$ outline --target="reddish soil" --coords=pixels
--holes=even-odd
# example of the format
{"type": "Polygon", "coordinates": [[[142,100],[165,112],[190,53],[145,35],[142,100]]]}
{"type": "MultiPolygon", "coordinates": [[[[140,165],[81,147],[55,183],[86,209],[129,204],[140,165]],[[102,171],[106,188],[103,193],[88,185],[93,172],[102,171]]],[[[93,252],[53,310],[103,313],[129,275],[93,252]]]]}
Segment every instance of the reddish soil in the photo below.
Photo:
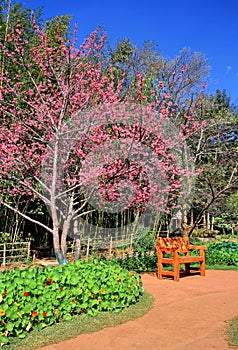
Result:
{"type": "Polygon", "coordinates": [[[227,321],[238,314],[238,271],[212,271],[208,270],[206,277],[201,277],[197,275],[181,278],[179,282],[175,282],[170,279],[158,280],[155,275],[142,274],[143,285],[145,289],[153,295],[155,299],[154,306],[147,314],[142,317],[118,326],[107,328],[95,333],[87,334],[82,334],[77,337],[67,341],[42,348],[41,350],[123,350],[210,350],[214,349],[221,350],[226,350],[230,348],[225,338],[224,333],[227,323],[227,321]]]}

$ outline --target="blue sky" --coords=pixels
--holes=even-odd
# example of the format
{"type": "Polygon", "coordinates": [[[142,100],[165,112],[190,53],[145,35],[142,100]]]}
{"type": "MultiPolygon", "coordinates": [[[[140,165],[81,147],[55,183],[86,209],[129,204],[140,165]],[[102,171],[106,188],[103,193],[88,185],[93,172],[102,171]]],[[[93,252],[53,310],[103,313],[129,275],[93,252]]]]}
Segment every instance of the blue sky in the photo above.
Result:
{"type": "Polygon", "coordinates": [[[22,0],[23,5],[33,8],[44,6],[43,14],[44,18],[51,18],[57,15],[68,14],[73,14],[73,22],[77,22],[79,26],[79,37],[80,41],[101,24],[106,31],[109,41],[112,47],[119,41],[126,37],[130,39],[134,44],[140,45],[146,40],[154,40],[163,55],[170,58],[175,58],[184,47],[189,47],[194,51],[203,53],[207,58],[211,68],[207,92],[213,92],[217,89],[226,89],[233,102],[238,106],[238,0],[162,0],[122,0],[118,1],[108,0],[67,0],[22,0]]]}

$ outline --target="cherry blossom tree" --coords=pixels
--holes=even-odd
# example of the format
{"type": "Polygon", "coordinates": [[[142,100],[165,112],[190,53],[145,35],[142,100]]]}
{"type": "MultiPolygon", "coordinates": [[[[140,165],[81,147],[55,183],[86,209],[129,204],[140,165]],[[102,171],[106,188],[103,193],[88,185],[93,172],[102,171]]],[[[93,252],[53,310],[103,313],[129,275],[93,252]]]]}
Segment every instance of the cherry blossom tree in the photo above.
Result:
{"type": "MultiPolygon", "coordinates": [[[[161,101],[148,101],[143,94],[143,78],[138,73],[137,100],[125,99],[120,103],[119,94],[123,82],[115,85],[112,70],[102,72],[100,57],[106,35],[96,30],[77,48],[75,37],[70,43],[59,35],[57,39],[58,45],[53,45],[47,38],[45,31],[39,29],[33,19],[33,25],[38,39],[35,46],[31,47],[26,56],[24,48],[28,44],[24,37],[24,29],[20,23],[8,35],[5,42],[0,44],[3,53],[15,68],[15,76],[9,75],[7,71],[3,71],[0,77],[0,104],[1,110],[0,145],[1,203],[30,221],[38,224],[53,235],[54,252],[60,264],[66,262],[66,238],[72,234],[72,228],[79,218],[83,218],[88,211],[97,210],[119,211],[132,208],[139,213],[159,211],[163,213],[176,206],[185,194],[187,180],[193,176],[193,169],[189,167],[186,137],[199,127],[192,116],[185,115],[184,121],[178,128],[172,123],[176,113],[176,108],[166,95],[161,101]],[[42,201],[47,207],[52,219],[52,226],[48,226],[35,219],[29,214],[21,211],[15,204],[15,198],[25,201],[37,199],[42,201]]],[[[76,259],[79,255],[80,237],[76,234],[76,259]]]]}

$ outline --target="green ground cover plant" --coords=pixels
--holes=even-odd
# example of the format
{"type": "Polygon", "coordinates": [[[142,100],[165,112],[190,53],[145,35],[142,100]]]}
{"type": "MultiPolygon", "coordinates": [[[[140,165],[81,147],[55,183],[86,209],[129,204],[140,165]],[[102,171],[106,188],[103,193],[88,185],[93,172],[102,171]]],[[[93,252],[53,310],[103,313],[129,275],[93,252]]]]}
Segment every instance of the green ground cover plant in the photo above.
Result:
{"type": "Polygon", "coordinates": [[[71,320],[74,315],[85,314],[95,316],[100,311],[111,311],[120,312],[125,308],[139,301],[140,296],[143,294],[143,289],[141,279],[135,272],[124,269],[115,262],[92,259],[88,261],[78,261],[75,263],[65,265],[31,268],[23,270],[16,268],[12,271],[4,271],[0,276],[0,344],[7,344],[11,337],[23,338],[33,329],[41,330],[47,326],[55,324],[61,321],[71,320]]]}
{"type": "Polygon", "coordinates": [[[21,339],[13,337],[10,340],[10,344],[4,346],[4,350],[35,350],[48,345],[58,343],[79,335],[82,334],[95,332],[107,327],[115,327],[115,326],[140,317],[147,313],[153,306],[154,300],[152,295],[145,291],[141,296],[138,303],[130,305],[129,307],[125,308],[119,313],[107,311],[105,312],[98,312],[98,314],[93,317],[87,314],[74,315],[71,320],[64,321],[54,324],[39,331],[37,328],[33,329],[25,338],[21,339]]]}

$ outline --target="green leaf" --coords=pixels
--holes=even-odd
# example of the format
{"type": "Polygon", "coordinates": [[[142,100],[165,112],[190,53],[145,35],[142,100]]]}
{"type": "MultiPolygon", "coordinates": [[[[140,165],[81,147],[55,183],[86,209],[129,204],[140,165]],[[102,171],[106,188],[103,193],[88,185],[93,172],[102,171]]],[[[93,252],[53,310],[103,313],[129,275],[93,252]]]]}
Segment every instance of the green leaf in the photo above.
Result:
{"type": "Polygon", "coordinates": [[[20,339],[22,339],[26,337],[27,333],[25,332],[23,332],[19,334],[18,337],[20,339]]]}
{"type": "Polygon", "coordinates": [[[41,323],[38,325],[38,329],[41,330],[46,327],[47,327],[47,324],[45,323],[41,323]]]}
{"type": "Polygon", "coordinates": [[[77,285],[79,282],[79,277],[77,276],[71,276],[69,279],[69,283],[72,285],[77,285]]]}
{"type": "Polygon", "coordinates": [[[92,316],[96,316],[98,313],[99,312],[95,309],[89,309],[87,313],[88,315],[92,316]]]}
{"type": "Polygon", "coordinates": [[[0,338],[0,342],[1,346],[3,344],[8,344],[9,342],[9,338],[5,336],[2,336],[1,334],[0,338]]]}
{"type": "Polygon", "coordinates": [[[29,303],[25,305],[22,310],[24,313],[30,313],[31,312],[33,308],[31,304],[29,303]]]}
{"type": "Polygon", "coordinates": [[[12,332],[14,328],[14,324],[10,322],[8,322],[6,326],[6,329],[10,332],[12,332]]]}
{"type": "MultiPolygon", "coordinates": [[[[93,294],[95,294],[99,293],[99,287],[96,285],[94,285],[91,290],[93,294]]],[[[102,289],[103,289],[103,288],[102,287],[102,289]]]]}
{"type": "Polygon", "coordinates": [[[35,280],[31,280],[28,285],[30,289],[34,290],[35,289],[37,285],[35,280]]]}
{"type": "Polygon", "coordinates": [[[73,317],[69,314],[65,314],[64,316],[64,320],[71,320],[72,318],[73,317]]]}

